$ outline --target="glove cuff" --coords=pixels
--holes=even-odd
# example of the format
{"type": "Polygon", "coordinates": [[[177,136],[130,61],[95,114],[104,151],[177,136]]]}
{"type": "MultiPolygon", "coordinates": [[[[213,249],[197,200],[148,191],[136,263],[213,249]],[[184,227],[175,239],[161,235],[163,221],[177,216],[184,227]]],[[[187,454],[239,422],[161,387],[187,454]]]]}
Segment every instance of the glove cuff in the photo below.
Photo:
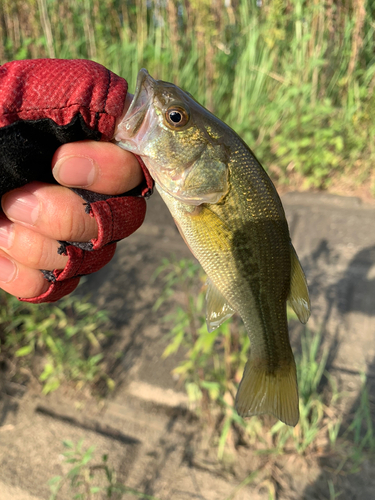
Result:
{"type": "MultiPolygon", "coordinates": [[[[40,59],[16,61],[0,66],[0,169],[2,173],[0,180],[0,195],[34,180],[55,184],[51,171],[51,160],[55,151],[61,144],[87,139],[109,141],[113,137],[116,121],[123,112],[128,82],[93,61],[77,60],[40,59]]],[[[132,191],[119,196],[104,196],[82,190],[75,190],[85,201],[87,213],[96,218],[98,226],[98,237],[88,243],[62,242],[59,250],[70,258],[63,270],[44,272],[44,276],[51,282],[49,289],[38,297],[20,300],[35,303],[55,301],[74,290],[78,284],[80,276],[99,270],[113,257],[117,241],[131,234],[141,225],[145,217],[146,205],[145,199],[152,193],[153,181],[142,161],[138,158],[145,177],[144,183],[132,191]]]]}

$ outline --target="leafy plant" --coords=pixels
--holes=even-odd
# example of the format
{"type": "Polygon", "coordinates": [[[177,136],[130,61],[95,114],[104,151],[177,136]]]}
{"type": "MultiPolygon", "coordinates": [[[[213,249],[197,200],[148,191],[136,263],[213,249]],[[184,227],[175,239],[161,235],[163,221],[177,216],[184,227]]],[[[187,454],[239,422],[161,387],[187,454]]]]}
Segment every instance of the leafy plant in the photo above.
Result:
{"type": "MultiPolygon", "coordinates": [[[[328,351],[322,348],[322,339],[319,333],[314,334],[305,328],[301,335],[301,354],[296,356],[300,398],[300,422],[294,429],[278,421],[272,425],[270,418],[256,417],[246,420],[239,417],[234,407],[234,400],[248,355],[249,339],[238,317],[231,318],[212,333],[207,332],[204,312],[205,278],[198,265],[189,260],[172,258],[163,262],[155,274],[164,282],[164,290],[156,305],[157,309],[172,295],[179,302],[173,311],[162,319],[171,326],[169,343],[163,355],[168,356],[182,349],[186,358],[173,370],[184,384],[192,406],[209,427],[216,438],[218,458],[223,459],[228,442],[236,437],[243,443],[262,443],[262,453],[281,454],[293,452],[302,455],[317,449],[317,443],[325,442],[326,449],[334,449],[340,432],[343,418],[335,407],[340,397],[333,378],[326,371],[328,351]],[[329,401],[319,390],[326,381],[332,390],[329,401]]],[[[356,418],[349,431],[354,433],[354,441],[366,445],[373,442],[372,428],[368,412],[370,407],[364,391],[356,418]],[[360,442],[358,435],[365,422],[367,432],[360,442]]],[[[295,314],[290,312],[290,320],[295,321],[295,314]]]]}
{"type": "Polygon", "coordinates": [[[199,265],[187,259],[177,260],[173,258],[170,262],[166,258],[156,272],[156,276],[162,274],[164,283],[164,292],[155,304],[156,309],[173,294],[182,288],[182,292],[176,297],[181,299],[172,314],[164,317],[164,321],[173,323],[170,333],[171,341],[162,355],[166,357],[176,352],[180,347],[187,350],[186,360],[178,367],[174,371],[186,385],[187,391],[192,401],[201,403],[206,408],[210,401],[215,401],[224,407],[228,406],[224,399],[227,394],[233,395],[235,388],[232,381],[244,367],[249,343],[248,336],[243,328],[236,328],[239,323],[238,318],[232,323],[226,322],[213,332],[208,332],[206,325],[204,306],[206,285],[204,275],[199,265]]]}
{"type": "MultiPolygon", "coordinates": [[[[328,431],[325,425],[326,407],[323,401],[322,395],[318,392],[318,388],[322,381],[325,371],[328,354],[327,348],[321,354],[321,337],[318,333],[314,335],[306,328],[301,336],[302,354],[296,357],[297,375],[299,388],[300,402],[300,416],[299,423],[294,430],[278,421],[271,429],[271,435],[275,436],[274,444],[278,452],[282,452],[288,444],[289,439],[293,441],[293,446],[297,453],[301,454],[305,453],[307,449],[314,446],[316,439],[321,436],[322,430],[325,434],[328,431]]],[[[335,432],[338,433],[340,425],[336,426],[339,420],[333,419],[328,429],[331,429],[331,444],[333,441],[333,430],[331,426],[334,421],[335,427],[335,432]]]]}
{"type": "Polygon", "coordinates": [[[174,82],[189,91],[200,102],[226,121],[242,136],[279,183],[301,187],[327,188],[341,181],[352,187],[366,183],[371,192],[370,179],[375,156],[374,136],[375,74],[373,43],[375,30],[373,3],[357,0],[338,4],[321,0],[306,3],[301,0],[262,2],[239,0],[235,2],[218,2],[178,0],[169,2],[129,0],[125,2],[111,0],[76,2],[72,0],[27,2],[23,0],[3,0],[0,5],[0,56],[2,61],[38,57],[89,58],[102,63],[128,80],[130,88],[134,89],[137,71],[146,66],[154,77],[174,82]]]}
{"type": "Polygon", "coordinates": [[[350,472],[354,473],[359,471],[363,460],[369,455],[373,458],[375,450],[375,437],[374,426],[371,412],[369,394],[366,375],[362,372],[361,377],[361,389],[359,393],[359,400],[350,423],[343,433],[342,438],[348,444],[348,449],[346,449],[342,459],[336,470],[340,472],[349,461],[350,464],[350,472]]]}
{"type": "MultiPolygon", "coordinates": [[[[226,467],[237,459],[236,450],[244,446],[248,448],[247,453],[257,455],[260,460],[258,469],[250,468],[246,477],[233,491],[227,500],[234,498],[241,489],[251,484],[256,488],[268,488],[269,498],[276,498],[280,480],[278,471],[283,458],[293,455],[300,460],[309,457],[325,457],[333,462],[333,473],[327,477],[327,496],[332,499],[339,497],[342,492],[336,489],[338,475],[358,472],[365,458],[373,455],[375,448],[375,437],[365,376],[363,376],[359,402],[350,424],[346,423],[339,404],[342,394],[338,392],[334,377],[327,372],[328,349],[322,345],[322,336],[319,332],[313,333],[304,326],[300,335],[301,341],[301,352],[295,355],[300,397],[300,419],[296,427],[292,428],[269,416],[254,417],[245,420],[238,415],[234,407],[234,399],[248,355],[249,338],[236,315],[211,333],[207,331],[204,312],[205,278],[199,265],[191,261],[173,257],[169,261],[165,259],[156,274],[164,283],[164,290],[156,305],[159,309],[172,295],[175,302],[174,310],[162,319],[170,326],[170,341],[163,355],[168,356],[181,350],[186,358],[173,370],[184,384],[192,407],[203,423],[205,432],[209,431],[210,441],[216,448],[218,458],[226,467]]],[[[288,313],[290,323],[297,320],[295,313],[291,309],[288,313]]]]}
{"type": "MultiPolygon", "coordinates": [[[[366,379],[363,374],[359,401],[350,424],[343,425],[344,417],[338,404],[342,395],[338,392],[335,380],[326,370],[328,350],[322,347],[322,335],[304,328],[301,334],[301,352],[295,356],[296,360],[300,399],[300,419],[296,427],[292,428],[268,416],[254,417],[245,420],[239,417],[234,407],[234,399],[248,354],[249,342],[247,334],[236,316],[211,333],[207,332],[204,309],[205,279],[200,267],[191,260],[165,259],[156,274],[164,283],[164,290],[156,305],[159,309],[172,295],[177,304],[173,312],[162,318],[170,327],[170,341],[163,355],[168,356],[181,349],[186,357],[174,370],[184,384],[192,407],[210,433],[220,461],[233,461],[233,455],[239,446],[247,446],[256,454],[266,457],[267,471],[263,467],[251,472],[228,498],[233,498],[240,489],[251,483],[266,486],[269,490],[270,498],[276,498],[275,484],[279,481],[272,476],[273,465],[277,465],[278,458],[292,454],[303,456],[313,455],[335,457],[335,474],[345,474],[358,472],[365,457],[373,454],[375,447],[375,438],[366,379]],[[330,391],[321,391],[325,384],[330,391]]],[[[333,479],[327,479],[329,498],[337,498],[341,493],[336,491],[333,479]]],[[[295,313],[291,309],[288,313],[290,323],[297,320],[295,313]]]]}
{"type": "Polygon", "coordinates": [[[146,500],[158,500],[156,497],[142,493],[135,489],[126,486],[117,480],[116,472],[109,464],[109,459],[108,455],[102,455],[100,463],[93,463],[95,450],[95,446],[84,449],[83,444],[84,440],[82,439],[76,444],[67,440],[62,442],[66,450],[63,454],[65,458],[64,462],[72,466],[68,472],[63,476],[56,476],[50,479],[48,483],[51,490],[50,500],[58,500],[59,493],[64,484],[68,483],[71,492],[76,500],[90,500],[95,496],[100,494],[101,498],[112,498],[115,493],[117,498],[121,498],[124,494],[129,495],[146,500]]]}
{"type": "Polygon", "coordinates": [[[54,304],[46,304],[36,305],[19,301],[1,290],[0,295],[0,357],[7,361],[25,366],[39,378],[43,385],[43,392],[47,393],[57,389],[63,380],[71,381],[79,387],[87,383],[93,384],[101,380],[105,380],[109,389],[113,387],[114,383],[106,374],[102,365],[101,343],[111,334],[105,330],[109,323],[107,315],[104,311],[98,311],[95,306],[86,299],[79,299],[74,295],[65,298],[54,304]],[[34,363],[37,357],[42,363],[34,363]]]}

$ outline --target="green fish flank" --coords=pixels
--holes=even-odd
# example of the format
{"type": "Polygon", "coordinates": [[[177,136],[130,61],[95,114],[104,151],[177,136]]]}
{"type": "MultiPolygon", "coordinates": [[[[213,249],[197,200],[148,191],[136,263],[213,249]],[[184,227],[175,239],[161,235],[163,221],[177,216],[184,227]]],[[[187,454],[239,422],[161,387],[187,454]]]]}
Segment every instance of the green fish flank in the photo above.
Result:
{"type": "Polygon", "coordinates": [[[291,241],[283,207],[274,185],[250,149],[233,130],[196,102],[191,96],[172,84],[152,79],[145,70],[140,70],[134,100],[118,128],[114,140],[118,145],[141,156],[155,181],[156,187],[170,211],[183,238],[207,274],[209,281],[207,301],[207,327],[211,332],[235,311],[242,317],[251,342],[251,351],[236,398],[236,407],[239,414],[245,417],[269,412],[288,425],[296,425],[299,418],[299,405],[295,362],[289,340],[286,307],[288,301],[301,321],[305,323],[310,315],[310,304],[306,280],[291,241]]]}

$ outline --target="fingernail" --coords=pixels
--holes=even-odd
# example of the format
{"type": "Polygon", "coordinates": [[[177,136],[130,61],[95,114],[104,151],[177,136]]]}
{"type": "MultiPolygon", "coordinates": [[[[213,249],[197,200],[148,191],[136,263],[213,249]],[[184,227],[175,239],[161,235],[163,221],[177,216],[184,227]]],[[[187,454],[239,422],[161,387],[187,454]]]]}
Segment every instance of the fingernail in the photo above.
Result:
{"type": "Polygon", "coordinates": [[[8,218],[22,222],[34,225],[37,220],[39,213],[39,202],[36,196],[28,192],[18,190],[13,194],[11,193],[5,196],[3,202],[3,209],[8,218]]]}
{"type": "Polygon", "coordinates": [[[17,269],[14,263],[8,259],[4,257],[0,257],[0,282],[8,283],[9,282],[13,279],[17,270],[17,269]]]}
{"type": "Polygon", "coordinates": [[[0,218],[0,247],[4,248],[5,249],[9,249],[12,245],[14,237],[14,224],[10,221],[9,220],[0,218]]]}
{"type": "Polygon", "coordinates": [[[57,161],[53,169],[53,174],[56,180],[60,183],[68,186],[83,187],[88,187],[94,182],[96,175],[96,168],[94,160],[88,157],[72,156],[68,156],[57,161]]]}

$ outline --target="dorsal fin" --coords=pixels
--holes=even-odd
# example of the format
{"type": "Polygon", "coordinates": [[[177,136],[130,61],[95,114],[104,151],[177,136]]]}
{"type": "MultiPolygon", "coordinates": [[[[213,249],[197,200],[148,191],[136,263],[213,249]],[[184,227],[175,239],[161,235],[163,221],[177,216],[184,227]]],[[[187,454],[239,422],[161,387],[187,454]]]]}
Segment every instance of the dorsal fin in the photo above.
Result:
{"type": "Polygon", "coordinates": [[[208,331],[211,332],[218,328],[224,321],[232,316],[235,312],[215,285],[207,278],[206,306],[206,322],[208,331]]]}
{"type": "Polygon", "coordinates": [[[288,298],[288,301],[299,319],[302,323],[306,323],[310,316],[310,301],[306,278],[293,245],[291,243],[291,281],[290,290],[288,298]]]}

